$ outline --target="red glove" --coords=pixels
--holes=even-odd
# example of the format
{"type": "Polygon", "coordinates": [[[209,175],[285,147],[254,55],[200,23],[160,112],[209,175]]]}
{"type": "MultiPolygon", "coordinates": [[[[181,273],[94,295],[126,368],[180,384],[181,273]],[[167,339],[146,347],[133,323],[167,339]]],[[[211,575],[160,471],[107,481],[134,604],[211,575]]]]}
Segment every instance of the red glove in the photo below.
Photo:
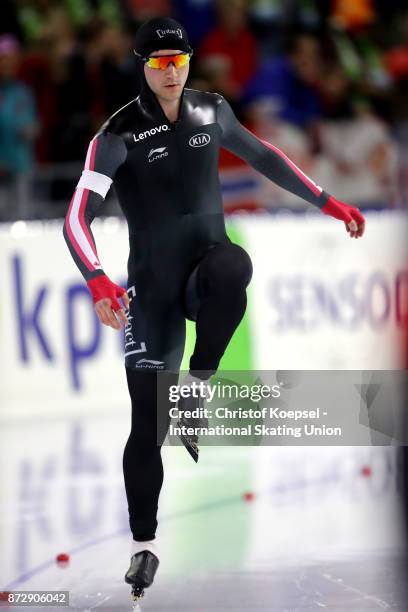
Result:
{"type": "Polygon", "coordinates": [[[87,282],[88,287],[92,295],[93,302],[94,304],[100,300],[107,298],[111,299],[111,306],[114,311],[116,311],[122,308],[117,299],[122,297],[126,293],[126,289],[114,283],[105,275],[101,275],[92,279],[87,282]]]}
{"type": "Polygon", "coordinates": [[[331,195],[328,200],[321,210],[325,214],[345,222],[347,231],[350,233],[351,237],[359,237],[363,235],[365,227],[365,220],[359,209],[353,207],[338,200],[331,195]],[[353,221],[355,221],[357,225],[357,229],[353,230],[348,225],[353,221]]]}

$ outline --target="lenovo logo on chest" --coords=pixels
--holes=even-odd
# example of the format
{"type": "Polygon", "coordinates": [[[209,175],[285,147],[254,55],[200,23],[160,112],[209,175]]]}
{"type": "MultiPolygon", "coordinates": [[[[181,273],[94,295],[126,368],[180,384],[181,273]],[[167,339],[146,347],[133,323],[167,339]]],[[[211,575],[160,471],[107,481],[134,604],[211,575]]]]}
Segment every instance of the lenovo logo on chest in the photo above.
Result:
{"type": "Polygon", "coordinates": [[[189,145],[192,147],[201,147],[206,145],[210,142],[211,138],[209,134],[205,133],[201,133],[191,137],[189,141],[189,145]]]}
{"type": "Polygon", "coordinates": [[[162,132],[163,131],[167,131],[169,130],[169,126],[165,124],[162,125],[148,130],[147,130],[138,134],[133,134],[134,142],[138,142],[147,138],[153,136],[162,132]]]}

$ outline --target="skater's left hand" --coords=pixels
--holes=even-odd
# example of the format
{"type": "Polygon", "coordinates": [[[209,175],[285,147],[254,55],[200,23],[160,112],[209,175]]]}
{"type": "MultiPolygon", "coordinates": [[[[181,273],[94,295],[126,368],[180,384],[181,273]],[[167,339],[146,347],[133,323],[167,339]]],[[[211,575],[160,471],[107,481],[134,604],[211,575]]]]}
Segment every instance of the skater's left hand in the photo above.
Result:
{"type": "Polygon", "coordinates": [[[330,196],[327,202],[321,209],[323,213],[345,222],[346,229],[351,238],[358,238],[363,236],[365,228],[365,220],[358,208],[353,207],[338,200],[332,196],[330,196]]]}

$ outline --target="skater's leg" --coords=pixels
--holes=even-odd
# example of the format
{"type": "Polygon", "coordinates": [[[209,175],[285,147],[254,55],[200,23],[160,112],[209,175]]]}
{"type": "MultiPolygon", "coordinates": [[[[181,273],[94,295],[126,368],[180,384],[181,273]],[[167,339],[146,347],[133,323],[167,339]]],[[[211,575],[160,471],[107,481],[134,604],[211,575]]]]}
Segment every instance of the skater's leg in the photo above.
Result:
{"type": "Polygon", "coordinates": [[[218,369],[219,362],[227,347],[245,312],[247,303],[246,290],[252,275],[252,266],[250,258],[246,251],[239,246],[232,243],[222,243],[210,249],[193,273],[187,286],[187,291],[190,303],[196,303],[196,312],[191,314],[196,321],[196,343],[190,362],[190,371],[195,372],[202,378],[207,378],[218,369]]]}
{"type": "Polygon", "coordinates": [[[161,450],[169,425],[170,416],[169,386],[178,383],[178,372],[184,349],[185,335],[185,322],[181,292],[178,300],[169,300],[165,293],[146,287],[138,293],[134,285],[127,290],[131,298],[128,316],[129,323],[125,330],[125,360],[127,381],[132,407],[131,431],[124,450],[123,467],[129,514],[129,523],[133,537],[130,566],[125,576],[125,581],[132,585],[133,596],[136,600],[142,596],[145,588],[151,586],[159,564],[159,555],[155,540],[159,496],[163,481],[163,468],[161,450]]]}
{"type": "MultiPolygon", "coordinates": [[[[156,531],[158,501],[163,479],[163,468],[161,454],[161,444],[166,434],[169,423],[169,405],[162,404],[157,407],[157,373],[153,371],[137,371],[126,368],[127,381],[132,404],[132,418],[131,431],[124,450],[123,465],[125,484],[128,503],[130,526],[134,540],[141,541],[154,540],[156,531]]],[[[177,375],[163,372],[160,377],[168,375],[172,379],[173,384],[177,384],[177,375]]]]}
{"type": "MultiPolygon", "coordinates": [[[[238,245],[228,242],[211,248],[203,258],[190,276],[186,289],[185,304],[188,317],[196,321],[196,341],[194,351],[190,360],[190,372],[182,382],[183,385],[206,380],[216,372],[221,358],[245,312],[246,306],[246,288],[252,276],[252,265],[248,254],[238,245]]],[[[181,398],[178,404],[180,416],[178,425],[183,431],[181,438],[192,458],[197,462],[199,457],[198,438],[197,433],[191,433],[191,429],[206,427],[208,421],[204,416],[204,398],[197,398],[193,396],[181,398]],[[198,410],[202,413],[200,417],[185,416],[198,410]]]]}
{"type": "Polygon", "coordinates": [[[180,303],[166,303],[165,298],[156,291],[156,301],[146,302],[145,294],[150,295],[150,292],[129,291],[131,299],[129,313],[129,324],[126,328],[125,339],[125,360],[127,381],[132,407],[131,431],[124,451],[123,462],[124,477],[129,511],[129,521],[134,540],[147,541],[154,539],[157,523],[158,500],[163,480],[163,470],[161,454],[161,445],[166,435],[169,423],[169,394],[163,391],[158,402],[157,385],[159,379],[161,389],[171,384],[177,384],[178,372],[184,349],[185,335],[185,320],[180,298],[180,303]]]}

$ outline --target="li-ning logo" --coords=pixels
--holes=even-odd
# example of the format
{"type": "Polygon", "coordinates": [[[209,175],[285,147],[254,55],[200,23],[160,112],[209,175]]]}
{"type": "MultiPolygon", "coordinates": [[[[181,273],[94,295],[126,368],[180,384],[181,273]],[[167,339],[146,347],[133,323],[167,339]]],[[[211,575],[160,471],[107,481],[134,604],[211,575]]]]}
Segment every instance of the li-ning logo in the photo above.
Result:
{"type": "Polygon", "coordinates": [[[183,37],[182,31],[179,27],[178,29],[157,29],[156,32],[159,38],[163,38],[166,34],[174,34],[180,38],[181,40],[183,37]]]}
{"type": "Polygon", "coordinates": [[[140,360],[136,362],[135,366],[138,368],[161,369],[164,369],[164,362],[160,361],[153,360],[147,359],[140,359],[140,360]]]}
{"type": "Polygon", "coordinates": [[[138,134],[133,134],[134,142],[138,142],[147,138],[163,131],[167,131],[169,130],[169,126],[167,124],[163,124],[163,125],[156,127],[138,134]]]}
{"type": "Polygon", "coordinates": [[[189,141],[189,145],[192,147],[201,147],[206,145],[210,142],[211,138],[209,134],[205,133],[201,133],[191,137],[189,141]]]}
{"type": "Polygon", "coordinates": [[[148,159],[149,163],[150,163],[158,159],[168,156],[168,152],[166,151],[166,147],[162,147],[155,149],[151,149],[148,155],[148,159]]]}

